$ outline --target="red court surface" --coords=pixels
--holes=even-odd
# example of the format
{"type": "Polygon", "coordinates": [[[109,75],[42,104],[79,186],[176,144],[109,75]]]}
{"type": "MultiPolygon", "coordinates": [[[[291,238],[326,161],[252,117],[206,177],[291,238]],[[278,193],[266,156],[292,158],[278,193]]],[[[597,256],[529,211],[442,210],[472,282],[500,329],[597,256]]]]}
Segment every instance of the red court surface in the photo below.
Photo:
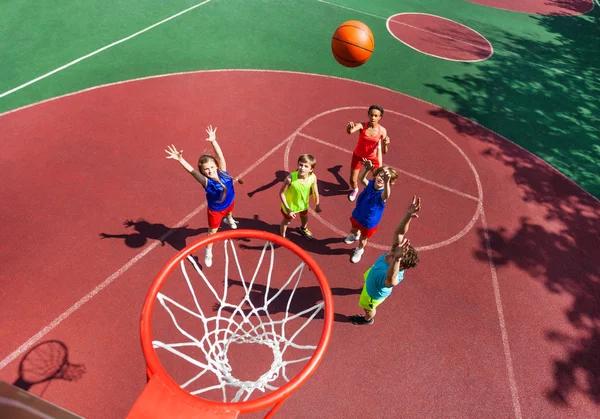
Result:
{"type": "Polygon", "coordinates": [[[128,82],[94,89],[0,115],[0,127],[4,140],[0,193],[5,204],[0,219],[3,227],[0,254],[2,290],[0,345],[0,379],[13,383],[19,379],[19,361],[34,343],[52,339],[65,343],[72,363],[84,365],[86,373],[77,381],[56,379],[28,390],[87,418],[124,417],[145,385],[145,368],[140,346],[138,324],[145,293],[157,272],[177,251],[206,232],[204,190],[174,161],[165,159],[164,146],[174,143],[192,163],[211,147],[204,141],[206,125],[218,126],[217,135],[232,175],[242,175],[246,184],[236,186],[236,216],[240,227],[278,232],[281,170],[292,170],[298,155],[308,151],[316,157],[323,212],[308,223],[316,239],[309,243],[293,231],[290,239],[304,247],[322,267],[334,291],[335,321],[331,344],[315,375],[280,409],[279,418],[422,417],[597,417],[599,289],[599,203],[555,170],[510,142],[461,117],[392,90],[336,78],[295,73],[234,70],[183,74],[128,82]],[[353,206],[344,192],[351,152],[357,139],[343,131],[348,120],[361,121],[372,102],[387,109],[382,121],[392,140],[384,161],[400,171],[379,230],[357,266],[348,262],[353,248],[342,242],[353,206]],[[373,326],[357,327],[345,321],[345,316],[360,312],[357,303],[364,272],[388,244],[395,224],[415,193],[423,199],[423,210],[407,235],[420,251],[421,264],[410,272],[379,310],[373,326]]]}
{"type": "Polygon", "coordinates": [[[534,14],[566,16],[583,14],[592,10],[594,6],[594,0],[466,0],[470,2],[491,7],[510,11],[534,14]]]}
{"type": "Polygon", "coordinates": [[[387,28],[391,35],[411,48],[428,55],[454,61],[474,62],[488,59],[493,53],[493,47],[485,37],[474,30],[457,22],[438,16],[420,13],[402,13],[391,16],[387,21],[387,28]]]}

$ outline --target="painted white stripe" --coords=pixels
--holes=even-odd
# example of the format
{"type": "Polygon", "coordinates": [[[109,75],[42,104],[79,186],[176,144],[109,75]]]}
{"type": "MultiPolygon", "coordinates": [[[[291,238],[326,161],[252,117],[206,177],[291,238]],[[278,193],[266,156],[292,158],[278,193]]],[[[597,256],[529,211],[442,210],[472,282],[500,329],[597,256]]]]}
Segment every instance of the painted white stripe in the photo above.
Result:
{"type": "MultiPolygon", "coordinates": [[[[396,172],[401,173],[420,181],[431,185],[455,194],[475,201],[479,200],[477,197],[443,185],[420,176],[410,172],[408,172],[394,166],[390,166],[396,170],[396,172]]],[[[316,138],[303,133],[299,133],[298,136],[302,137],[327,146],[340,150],[348,154],[353,154],[352,150],[346,149],[342,147],[336,145],[316,138]]]]}
{"type": "Polygon", "coordinates": [[[110,44],[88,54],[72,61],[49,72],[12,89],[0,94],[0,98],[7,96],[30,85],[61,71],[69,67],[108,49],[131,39],[156,27],[180,16],[213,0],[206,0],[167,18],[135,33],[110,44]]]}
{"type": "MultiPolygon", "coordinates": [[[[440,242],[422,246],[414,246],[418,251],[431,250],[446,246],[458,240],[470,231],[476,222],[482,209],[483,195],[482,185],[477,171],[473,164],[463,150],[447,136],[432,126],[403,113],[388,109],[387,112],[393,114],[406,118],[414,122],[424,126],[437,134],[453,146],[461,155],[466,161],[474,176],[477,187],[478,197],[474,199],[479,203],[469,223],[459,232],[453,236],[440,242]]],[[[346,110],[368,110],[363,106],[348,106],[328,110],[312,117],[301,125],[296,131],[297,135],[305,137],[305,135],[300,134],[299,130],[303,129],[311,122],[323,116],[336,112],[346,110]]],[[[308,210],[315,218],[340,236],[345,237],[347,233],[336,227],[311,209],[308,210]]],[[[287,144],[284,156],[284,169],[290,172],[289,157],[289,153],[293,144],[293,139],[287,144]]],[[[371,241],[369,245],[374,248],[385,250],[389,250],[389,245],[384,245],[371,241]]],[[[340,150],[347,151],[340,147],[334,146],[340,150]]]]}
{"type": "MultiPolygon", "coordinates": [[[[222,72],[255,73],[259,73],[292,74],[301,76],[316,77],[354,83],[367,86],[389,92],[397,95],[401,95],[439,109],[443,109],[437,105],[417,97],[410,96],[390,88],[377,85],[367,82],[349,79],[337,76],[286,70],[244,69],[216,69],[212,70],[200,70],[185,72],[180,72],[149,76],[99,85],[47,99],[4,112],[0,113],[0,117],[53,101],[88,92],[100,89],[139,81],[193,74],[222,72]]],[[[573,180],[564,174],[544,160],[529,151],[518,144],[499,134],[470,119],[469,122],[486,130],[493,133],[508,143],[518,148],[538,161],[547,166],[547,168],[564,178],[593,200],[599,202],[600,200],[584,189],[573,180]]],[[[450,110],[444,109],[446,112],[466,119],[465,117],[450,110]]]]}
{"type": "Polygon", "coordinates": [[[482,207],[481,214],[481,219],[484,235],[487,254],[490,268],[495,299],[501,334],[506,366],[514,413],[517,419],[522,419],[522,416],[517,387],[513,366],[508,334],[505,322],[501,297],[496,268],[493,259],[493,253],[490,242],[490,238],[484,210],[482,207]]]}
{"type": "Polygon", "coordinates": [[[478,45],[449,36],[442,34],[438,32],[434,32],[426,29],[411,25],[407,23],[393,20],[394,17],[405,14],[410,14],[412,15],[417,14],[422,15],[426,15],[450,21],[460,26],[462,26],[476,33],[484,39],[485,39],[489,46],[491,47],[491,43],[482,35],[478,32],[467,26],[446,18],[443,18],[439,16],[422,13],[400,13],[402,14],[397,14],[391,17],[389,21],[393,23],[401,25],[412,28],[416,30],[420,31],[434,35],[438,37],[444,38],[468,45],[480,49],[485,49],[482,45],[478,45]]]}
{"type": "MultiPolygon", "coordinates": [[[[36,343],[45,335],[61,323],[81,307],[113,282],[156,247],[163,241],[164,241],[180,227],[188,223],[188,221],[205,208],[207,204],[205,202],[187,215],[172,228],[163,235],[156,241],[152,243],[145,248],[124,265],[69,308],[50,323],[39,331],[0,362],[0,370],[1,370],[36,343]]],[[[254,169],[268,157],[292,139],[295,134],[294,133],[281,142],[247,169],[241,173],[238,177],[242,177],[254,169]]]]}
{"type": "Polygon", "coordinates": [[[369,13],[359,10],[333,3],[323,0],[317,0],[322,3],[323,3],[337,7],[352,11],[366,15],[374,17],[385,20],[387,20],[387,18],[369,13]]]}
{"type": "MultiPolygon", "coordinates": [[[[420,53],[441,59],[458,62],[466,62],[470,63],[483,61],[488,59],[494,54],[494,50],[492,45],[482,34],[467,26],[450,19],[435,15],[424,13],[400,13],[392,16],[386,21],[386,27],[390,35],[410,48],[420,53]],[[476,33],[488,43],[490,49],[490,53],[487,57],[475,59],[454,59],[426,52],[419,49],[406,42],[394,34],[390,27],[390,22],[398,24],[402,24],[401,22],[395,21],[392,19],[401,15],[421,15],[433,17],[449,21],[466,28],[476,33]]],[[[413,28],[442,37],[448,38],[458,42],[463,42],[458,39],[441,35],[440,34],[416,27],[413,28]]],[[[479,49],[482,49],[482,46],[474,45],[479,49]]],[[[406,26],[411,26],[407,24],[406,26]]]]}

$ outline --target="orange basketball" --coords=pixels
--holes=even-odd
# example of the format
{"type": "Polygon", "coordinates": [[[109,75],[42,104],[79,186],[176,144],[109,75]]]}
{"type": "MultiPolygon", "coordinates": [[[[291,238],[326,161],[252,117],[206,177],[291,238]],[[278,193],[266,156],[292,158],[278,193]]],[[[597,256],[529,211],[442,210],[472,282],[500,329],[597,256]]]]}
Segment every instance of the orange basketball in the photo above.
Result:
{"type": "Polygon", "coordinates": [[[374,48],[374,38],[372,32],[364,23],[355,20],[342,23],[333,34],[331,47],[333,55],[337,62],[346,67],[357,67],[365,63],[370,58],[374,48]]]}

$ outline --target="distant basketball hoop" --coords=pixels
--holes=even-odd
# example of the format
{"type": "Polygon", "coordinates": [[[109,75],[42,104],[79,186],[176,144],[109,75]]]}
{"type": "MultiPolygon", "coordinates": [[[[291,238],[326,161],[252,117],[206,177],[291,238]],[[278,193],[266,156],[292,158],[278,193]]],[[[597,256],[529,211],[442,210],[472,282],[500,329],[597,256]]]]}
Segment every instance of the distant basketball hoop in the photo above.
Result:
{"type": "Polygon", "coordinates": [[[147,366],[148,383],[130,411],[128,418],[196,417],[211,418],[234,418],[241,414],[271,408],[266,417],[272,417],[285,400],[307,380],[321,361],[331,336],[334,316],[332,295],[325,275],[310,255],[289,240],[270,233],[254,230],[231,230],[206,237],[185,248],[169,261],[151,285],[143,306],[141,322],[141,343],[147,366]],[[250,351],[242,358],[250,364],[256,364],[260,357],[251,349],[262,348],[273,354],[273,360],[265,363],[271,367],[254,379],[236,377],[244,368],[233,368],[229,357],[240,347],[250,351]],[[165,342],[153,339],[152,326],[156,300],[164,308],[163,319],[170,319],[174,324],[160,327],[161,334],[166,329],[173,330],[170,335],[184,342],[165,342]],[[223,265],[202,269],[192,255],[210,243],[215,243],[215,263],[223,250],[223,265]],[[320,290],[318,301],[293,301],[297,290],[320,290]],[[187,290],[175,292],[178,283],[162,292],[168,277],[177,282],[175,272],[180,272],[187,290]],[[184,366],[177,371],[168,371],[164,366],[165,359],[184,366]],[[303,274],[310,281],[318,285],[314,287],[299,287],[303,274]],[[257,260],[248,280],[244,272],[256,255],[257,260]],[[172,374],[189,375],[182,384],[177,384],[172,374]],[[244,258],[237,257],[242,248],[258,250],[246,253],[244,258]],[[209,400],[208,394],[217,394],[219,400],[209,400]],[[308,343],[301,340],[312,337],[316,341],[308,343]],[[316,320],[323,318],[321,331],[316,320]],[[178,297],[167,296],[167,292],[176,293],[178,297]],[[280,280],[276,274],[286,272],[280,280]],[[299,308],[303,303],[312,306],[299,308]],[[309,332],[317,326],[316,333],[309,332]],[[265,394],[256,397],[255,392],[265,394]],[[211,300],[216,302],[207,307],[211,300]]]}

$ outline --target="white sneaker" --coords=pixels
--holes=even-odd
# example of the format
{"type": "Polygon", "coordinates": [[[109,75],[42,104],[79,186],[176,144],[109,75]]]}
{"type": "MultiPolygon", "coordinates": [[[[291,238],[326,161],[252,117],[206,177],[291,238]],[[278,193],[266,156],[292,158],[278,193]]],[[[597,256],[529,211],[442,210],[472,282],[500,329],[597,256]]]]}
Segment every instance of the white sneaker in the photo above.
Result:
{"type": "Polygon", "coordinates": [[[237,225],[239,222],[232,218],[224,218],[223,221],[224,222],[232,228],[230,229],[237,229],[237,225]]]}
{"type": "Polygon", "coordinates": [[[351,262],[354,263],[358,263],[360,260],[364,252],[364,248],[356,248],[351,258],[351,262]]]}
{"type": "Polygon", "coordinates": [[[356,197],[358,194],[358,188],[353,190],[349,193],[348,198],[351,201],[355,201],[356,197]]]}
{"type": "Polygon", "coordinates": [[[212,260],[213,254],[212,256],[212,251],[210,252],[207,251],[205,255],[204,261],[204,265],[207,267],[211,267],[212,265],[212,260]]]}
{"type": "Polygon", "coordinates": [[[344,242],[347,244],[351,244],[359,239],[360,235],[360,230],[357,235],[351,234],[344,239],[344,242]]]}

